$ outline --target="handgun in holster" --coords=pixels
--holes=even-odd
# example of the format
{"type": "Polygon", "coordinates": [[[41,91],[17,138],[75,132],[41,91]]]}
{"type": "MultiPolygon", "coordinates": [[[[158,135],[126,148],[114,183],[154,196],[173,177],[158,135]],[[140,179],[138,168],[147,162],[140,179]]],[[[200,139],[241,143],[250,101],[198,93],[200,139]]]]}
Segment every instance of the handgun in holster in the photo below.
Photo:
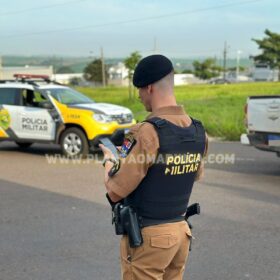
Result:
{"type": "Polygon", "coordinates": [[[121,203],[116,203],[112,209],[112,223],[113,223],[115,227],[115,231],[116,235],[127,235],[129,240],[129,244],[131,248],[139,247],[143,244],[143,240],[140,228],[139,219],[139,218],[135,210],[130,206],[125,206],[121,203]]]}
{"type": "MultiPolygon", "coordinates": [[[[188,220],[191,216],[195,215],[199,215],[200,213],[200,207],[199,203],[195,203],[191,205],[187,208],[187,210],[185,215],[185,219],[188,224],[191,230],[193,227],[189,220],[188,220]]],[[[190,244],[189,251],[193,250],[192,249],[192,239],[190,239],[190,244]]]]}
{"type": "Polygon", "coordinates": [[[200,213],[200,205],[199,203],[195,203],[191,205],[187,208],[187,210],[185,215],[185,219],[191,229],[193,228],[192,224],[188,221],[189,218],[194,215],[199,215],[200,213]]]}

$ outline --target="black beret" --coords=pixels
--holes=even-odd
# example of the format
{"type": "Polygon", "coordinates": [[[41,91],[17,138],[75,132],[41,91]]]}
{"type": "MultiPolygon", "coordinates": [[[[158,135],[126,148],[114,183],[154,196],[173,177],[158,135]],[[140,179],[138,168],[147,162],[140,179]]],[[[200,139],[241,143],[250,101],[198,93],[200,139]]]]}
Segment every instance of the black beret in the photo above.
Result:
{"type": "Polygon", "coordinates": [[[135,69],[133,77],[133,83],[135,87],[140,88],[147,86],[154,83],[158,81],[173,71],[173,66],[171,61],[166,57],[162,55],[152,55],[142,59],[138,64],[135,69]]]}

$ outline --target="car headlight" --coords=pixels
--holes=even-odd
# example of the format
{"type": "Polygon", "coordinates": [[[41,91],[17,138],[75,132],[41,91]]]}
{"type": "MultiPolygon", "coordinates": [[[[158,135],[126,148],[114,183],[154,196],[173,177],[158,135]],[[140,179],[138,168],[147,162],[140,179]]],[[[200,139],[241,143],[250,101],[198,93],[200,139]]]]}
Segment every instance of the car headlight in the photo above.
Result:
{"type": "Polygon", "coordinates": [[[133,114],[131,113],[125,115],[125,120],[128,122],[132,122],[133,118],[133,114]]]}
{"type": "Polygon", "coordinates": [[[111,116],[103,114],[93,114],[93,119],[99,122],[104,123],[108,123],[113,121],[111,116]]]}

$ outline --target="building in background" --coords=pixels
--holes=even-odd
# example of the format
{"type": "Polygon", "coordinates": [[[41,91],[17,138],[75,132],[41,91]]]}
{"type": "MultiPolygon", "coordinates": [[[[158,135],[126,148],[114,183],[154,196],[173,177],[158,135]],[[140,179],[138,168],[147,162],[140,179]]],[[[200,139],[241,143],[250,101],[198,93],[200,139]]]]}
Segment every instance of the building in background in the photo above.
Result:
{"type": "Polygon", "coordinates": [[[10,80],[14,79],[14,74],[23,74],[42,75],[48,75],[50,78],[53,74],[53,67],[51,66],[30,66],[26,65],[25,67],[2,67],[2,65],[0,65],[0,79],[5,80],[10,80]]]}
{"type": "Polygon", "coordinates": [[[73,83],[73,80],[76,79],[77,79],[77,83],[80,84],[84,79],[83,77],[83,73],[72,73],[68,74],[67,73],[63,74],[52,74],[51,79],[59,83],[66,85],[73,83]]]}
{"type": "Polygon", "coordinates": [[[53,67],[54,66],[29,66],[27,65],[23,67],[22,66],[14,67],[3,67],[1,61],[0,62],[0,80],[13,80],[15,74],[20,74],[41,75],[45,75],[49,76],[51,80],[54,80],[60,83],[65,85],[70,84],[73,79],[76,78],[79,80],[83,80],[83,73],[58,74],[54,74],[53,67]]]}
{"type": "Polygon", "coordinates": [[[269,68],[271,67],[265,63],[256,63],[253,68],[252,71],[252,77],[254,81],[278,81],[278,76],[279,70],[269,68]]]}
{"type": "Polygon", "coordinates": [[[109,77],[108,82],[109,85],[124,86],[128,86],[129,81],[128,80],[128,70],[122,62],[120,62],[116,65],[111,66],[108,70],[109,77]]]}
{"type": "MultiPolygon", "coordinates": [[[[108,85],[124,86],[128,86],[128,70],[122,62],[117,63],[119,64],[110,67],[108,71],[109,75],[108,85]]],[[[192,74],[175,74],[174,76],[174,80],[175,86],[184,85],[188,84],[201,83],[202,81],[197,78],[192,74]]]]}
{"type": "Polygon", "coordinates": [[[177,86],[191,84],[199,84],[204,83],[206,82],[198,78],[193,74],[175,74],[174,77],[174,85],[177,86]]]}

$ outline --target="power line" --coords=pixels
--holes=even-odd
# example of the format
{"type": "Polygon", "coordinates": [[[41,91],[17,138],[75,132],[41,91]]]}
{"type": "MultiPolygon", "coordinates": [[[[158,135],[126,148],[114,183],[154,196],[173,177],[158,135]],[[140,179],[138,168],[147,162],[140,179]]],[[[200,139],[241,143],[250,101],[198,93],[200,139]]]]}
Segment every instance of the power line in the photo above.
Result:
{"type": "Polygon", "coordinates": [[[18,14],[29,12],[31,12],[37,10],[47,9],[55,7],[62,6],[66,5],[73,4],[81,2],[88,1],[88,0],[74,0],[70,1],[69,1],[57,4],[48,5],[44,6],[36,7],[20,10],[11,11],[11,12],[0,13],[0,16],[2,16],[18,14]]]}
{"type": "MultiPolygon", "coordinates": [[[[50,30],[34,32],[11,35],[1,36],[1,38],[11,38],[18,37],[31,36],[51,33],[62,32],[78,30],[82,29],[95,28],[119,25],[128,23],[139,22],[161,19],[163,18],[179,16],[188,14],[192,14],[202,12],[229,7],[247,4],[263,1],[264,0],[246,0],[248,1],[231,2],[233,3],[223,4],[219,5],[210,7],[186,11],[174,13],[159,15],[160,16],[146,17],[133,19],[113,22],[94,25],[89,25],[77,27],[67,28],[62,29],[50,30]]],[[[84,1],[86,0],[81,0],[84,1]]]]}

